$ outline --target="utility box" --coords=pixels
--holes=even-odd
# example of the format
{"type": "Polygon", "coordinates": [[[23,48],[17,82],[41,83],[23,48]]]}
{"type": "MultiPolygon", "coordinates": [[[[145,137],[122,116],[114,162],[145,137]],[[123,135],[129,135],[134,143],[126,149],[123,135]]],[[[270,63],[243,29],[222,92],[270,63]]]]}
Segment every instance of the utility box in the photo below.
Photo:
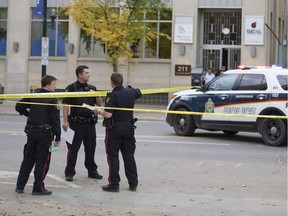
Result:
{"type": "Polygon", "coordinates": [[[192,66],[191,75],[191,84],[192,88],[197,87],[201,87],[201,77],[203,72],[203,68],[193,67],[192,66]]]}

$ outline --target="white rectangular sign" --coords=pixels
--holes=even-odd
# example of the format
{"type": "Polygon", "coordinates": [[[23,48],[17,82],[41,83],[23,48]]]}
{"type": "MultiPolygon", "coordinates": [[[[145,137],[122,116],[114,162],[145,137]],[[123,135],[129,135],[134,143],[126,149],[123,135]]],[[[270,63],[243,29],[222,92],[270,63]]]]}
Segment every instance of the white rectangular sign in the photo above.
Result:
{"type": "Polygon", "coordinates": [[[49,38],[47,37],[42,37],[42,41],[41,48],[42,48],[41,50],[41,54],[42,58],[46,58],[44,57],[48,58],[49,54],[49,38]]]}
{"type": "Polygon", "coordinates": [[[193,43],[193,17],[191,16],[177,16],[175,17],[174,34],[174,43],[193,43]]]}
{"type": "Polygon", "coordinates": [[[244,31],[245,39],[245,45],[263,45],[264,43],[264,17],[262,16],[246,16],[245,19],[245,27],[244,31]]]}
{"type": "Polygon", "coordinates": [[[48,58],[42,58],[41,61],[41,65],[46,65],[47,66],[49,62],[48,58]]]}
{"type": "Polygon", "coordinates": [[[48,65],[49,48],[49,38],[47,37],[42,37],[41,52],[42,59],[41,61],[41,65],[48,65]]]}

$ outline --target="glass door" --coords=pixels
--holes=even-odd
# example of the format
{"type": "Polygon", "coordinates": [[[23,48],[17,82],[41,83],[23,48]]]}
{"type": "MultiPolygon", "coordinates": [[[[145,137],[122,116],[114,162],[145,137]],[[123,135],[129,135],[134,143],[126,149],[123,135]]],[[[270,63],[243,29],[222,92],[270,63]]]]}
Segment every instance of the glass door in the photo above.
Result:
{"type": "Polygon", "coordinates": [[[209,68],[212,68],[216,73],[222,66],[226,66],[227,69],[236,69],[240,65],[241,59],[241,52],[240,48],[212,48],[208,49],[203,49],[203,67],[206,72],[209,68]]]}

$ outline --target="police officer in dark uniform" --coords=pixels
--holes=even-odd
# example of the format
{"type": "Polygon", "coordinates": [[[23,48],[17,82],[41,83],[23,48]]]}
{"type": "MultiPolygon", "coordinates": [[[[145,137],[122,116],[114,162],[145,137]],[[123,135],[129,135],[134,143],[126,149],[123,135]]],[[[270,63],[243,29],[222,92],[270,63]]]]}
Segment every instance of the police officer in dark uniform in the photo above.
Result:
{"type": "MultiPolygon", "coordinates": [[[[64,105],[63,110],[63,122],[62,126],[65,131],[67,131],[68,125],[75,132],[73,140],[71,144],[67,142],[68,151],[67,156],[67,164],[65,170],[66,181],[73,181],[73,177],[76,173],[75,169],[77,158],[78,152],[80,148],[82,141],[84,146],[85,156],[85,166],[88,171],[88,178],[101,179],[104,177],[97,172],[97,166],[94,159],[96,146],[96,132],[95,125],[97,122],[98,116],[91,110],[87,108],[77,107],[78,106],[82,106],[84,103],[91,106],[96,106],[94,105],[102,106],[102,101],[101,97],[76,97],[74,98],[64,98],[62,103],[70,105],[78,105],[70,108],[70,115],[69,112],[69,107],[64,105]]],[[[77,81],[67,86],[66,92],[82,92],[97,91],[96,87],[87,83],[89,81],[90,73],[89,69],[86,65],[81,65],[76,68],[77,81]]]]}
{"type": "MultiPolygon", "coordinates": [[[[107,109],[103,110],[97,107],[94,111],[104,117],[104,124],[106,128],[106,134],[105,141],[107,158],[109,169],[109,176],[108,178],[109,184],[102,187],[102,191],[119,192],[119,184],[120,180],[119,171],[119,152],[120,150],[124,161],[125,173],[128,180],[130,191],[136,191],[138,184],[138,177],[136,164],[134,156],[135,150],[136,149],[134,131],[136,127],[134,125],[136,119],[133,118],[133,112],[131,111],[107,109]]],[[[111,76],[111,84],[113,88],[112,92],[108,94],[105,103],[105,107],[134,108],[135,100],[139,98],[142,94],[140,90],[129,86],[126,88],[123,87],[123,77],[121,73],[114,72],[111,76]]]]}
{"type": "MultiPolygon", "coordinates": [[[[35,182],[34,180],[32,195],[50,195],[52,191],[47,190],[43,182],[49,169],[51,154],[49,150],[55,135],[54,146],[60,146],[61,132],[59,107],[57,105],[57,100],[54,98],[35,98],[27,99],[23,98],[16,105],[16,110],[21,115],[28,117],[27,124],[24,131],[27,133],[27,142],[24,148],[24,158],[22,162],[17,181],[16,192],[18,193],[22,193],[29,178],[30,172],[35,164],[34,174],[35,182]],[[36,103],[51,104],[55,105],[37,105],[36,103]]],[[[46,93],[55,91],[57,78],[47,75],[42,78],[41,83],[42,88],[39,91],[39,93],[46,93]]]]}

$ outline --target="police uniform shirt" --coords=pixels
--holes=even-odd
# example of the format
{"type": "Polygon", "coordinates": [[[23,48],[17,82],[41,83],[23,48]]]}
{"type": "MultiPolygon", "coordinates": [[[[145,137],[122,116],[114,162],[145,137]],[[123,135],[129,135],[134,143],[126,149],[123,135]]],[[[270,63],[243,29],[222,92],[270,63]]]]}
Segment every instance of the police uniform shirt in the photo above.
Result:
{"type": "MultiPolygon", "coordinates": [[[[25,98],[20,100],[20,102],[27,102],[27,104],[23,103],[17,103],[15,107],[16,111],[21,115],[28,117],[27,124],[30,125],[34,125],[36,126],[46,124],[52,126],[52,131],[55,136],[56,136],[55,141],[59,141],[61,140],[60,135],[61,137],[60,116],[60,111],[58,106],[57,105],[57,99],[55,98],[25,98]],[[54,104],[55,104],[55,106],[47,105],[40,105],[34,104],[32,103],[54,104]]],[[[51,92],[44,89],[40,89],[38,93],[48,93],[51,92]]]]}
{"type": "MultiPolygon", "coordinates": [[[[67,104],[74,105],[82,106],[83,104],[84,103],[88,105],[93,106],[96,104],[96,98],[94,97],[78,97],[74,98],[64,98],[62,102],[63,104],[67,104]]],[[[93,85],[91,85],[87,83],[81,83],[78,81],[75,82],[67,86],[65,90],[67,92],[83,92],[88,91],[86,92],[93,90],[91,91],[95,91],[98,89],[93,85]]],[[[92,110],[84,108],[78,107],[71,107],[71,115],[75,116],[79,116],[88,117],[92,116],[94,113],[92,110]]]]}
{"type": "MultiPolygon", "coordinates": [[[[105,107],[110,107],[129,108],[134,108],[135,100],[139,98],[142,94],[140,90],[138,89],[129,87],[125,88],[121,85],[114,88],[112,92],[108,94],[108,95],[105,102],[105,107]]],[[[120,123],[131,122],[133,119],[133,113],[134,112],[130,111],[117,110],[109,109],[104,110],[113,114],[113,117],[114,123],[120,123]]]]}

